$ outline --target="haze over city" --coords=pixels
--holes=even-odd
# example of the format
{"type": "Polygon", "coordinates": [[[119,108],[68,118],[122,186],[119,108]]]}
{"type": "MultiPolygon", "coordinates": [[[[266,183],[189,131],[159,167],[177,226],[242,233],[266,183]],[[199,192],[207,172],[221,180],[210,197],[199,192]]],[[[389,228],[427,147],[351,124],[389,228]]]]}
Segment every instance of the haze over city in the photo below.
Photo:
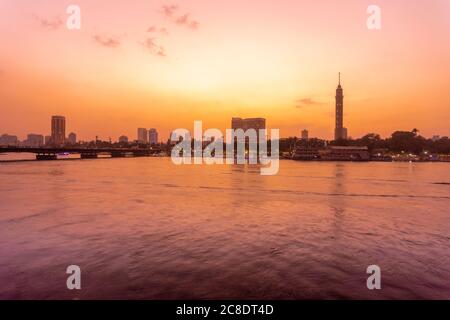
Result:
{"type": "Polygon", "coordinates": [[[0,55],[0,98],[3,114],[0,120],[1,131],[23,137],[30,132],[49,134],[49,115],[62,114],[70,119],[67,130],[76,132],[81,140],[117,138],[122,135],[135,136],[137,127],[156,127],[164,140],[174,128],[183,127],[191,128],[194,120],[202,119],[206,127],[227,128],[232,116],[266,117],[268,127],[279,128],[282,137],[298,136],[302,128],[307,128],[312,136],[331,139],[334,134],[334,97],[338,71],[342,72],[345,91],[345,117],[349,136],[356,138],[373,131],[387,137],[394,131],[418,128],[423,136],[449,135],[448,124],[450,119],[448,77],[450,68],[449,1],[412,2],[408,1],[378,1],[382,14],[382,30],[368,30],[366,26],[368,1],[323,1],[318,4],[289,1],[266,2],[256,1],[185,1],[181,2],[149,1],[77,1],[81,9],[82,30],[69,31],[65,26],[66,4],[56,1],[6,1],[0,3],[0,33],[2,40],[0,55]]]}

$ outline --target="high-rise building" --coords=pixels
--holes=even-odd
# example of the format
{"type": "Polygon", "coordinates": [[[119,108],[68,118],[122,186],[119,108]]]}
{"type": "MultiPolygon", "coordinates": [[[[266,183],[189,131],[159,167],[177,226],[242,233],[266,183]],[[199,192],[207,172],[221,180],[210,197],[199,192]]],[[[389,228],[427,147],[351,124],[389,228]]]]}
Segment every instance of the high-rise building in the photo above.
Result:
{"type": "Polygon", "coordinates": [[[71,132],[68,136],[68,143],[72,144],[72,145],[76,144],[77,140],[77,138],[76,134],[72,132],[72,134],[71,132]]]}
{"type": "Polygon", "coordinates": [[[309,136],[309,134],[308,130],[304,129],[303,131],[302,129],[301,136],[302,140],[308,140],[309,136]]]}
{"type": "Polygon", "coordinates": [[[238,129],[242,129],[244,125],[243,124],[243,119],[241,118],[234,118],[233,116],[231,123],[231,128],[234,130],[238,129]]]}
{"type": "Polygon", "coordinates": [[[335,140],[347,139],[347,130],[343,125],[343,101],[344,97],[343,94],[343,90],[341,86],[340,76],[340,72],[339,74],[339,82],[338,86],[336,90],[336,97],[335,95],[336,103],[336,107],[335,128],[335,140]]]}
{"type": "Polygon", "coordinates": [[[43,145],[44,145],[44,136],[39,134],[28,134],[27,137],[27,141],[26,139],[25,144],[26,146],[35,147],[39,147],[43,145]]]}
{"type": "MultiPolygon", "coordinates": [[[[266,129],[266,119],[262,118],[248,118],[244,119],[240,118],[232,118],[232,120],[231,125],[233,130],[242,129],[245,133],[248,129],[252,129],[256,130],[256,135],[257,143],[259,146],[259,130],[262,129],[266,129]]],[[[250,141],[247,138],[246,141],[250,141]]]]}
{"type": "Polygon", "coordinates": [[[239,129],[243,129],[245,131],[249,129],[254,129],[258,132],[259,129],[265,129],[266,127],[266,120],[263,118],[249,118],[245,119],[239,118],[232,118],[231,126],[233,130],[239,129]]]}
{"type": "Polygon", "coordinates": [[[64,144],[65,140],[65,132],[66,122],[65,117],[61,116],[52,116],[51,123],[51,144],[60,146],[64,144]]]}
{"type": "Polygon", "coordinates": [[[158,142],[158,133],[156,129],[155,128],[151,128],[150,130],[149,128],[149,143],[152,144],[157,144],[158,142]]]}
{"type": "Polygon", "coordinates": [[[49,145],[51,142],[51,136],[45,136],[44,140],[44,144],[46,145],[49,145]]]}
{"type": "Polygon", "coordinates": [[[147,129],[143,128],[138,128],[137,133],[138,138],[137,139],[139,143],[148,143],[148,133],[147,129]]]}
{"type": "Polygon", "coordinates": [[[18,145],[18,137],[13,135],[4,134],[0,136],[0,145],[7,146],[14,146],[18,145]]]}

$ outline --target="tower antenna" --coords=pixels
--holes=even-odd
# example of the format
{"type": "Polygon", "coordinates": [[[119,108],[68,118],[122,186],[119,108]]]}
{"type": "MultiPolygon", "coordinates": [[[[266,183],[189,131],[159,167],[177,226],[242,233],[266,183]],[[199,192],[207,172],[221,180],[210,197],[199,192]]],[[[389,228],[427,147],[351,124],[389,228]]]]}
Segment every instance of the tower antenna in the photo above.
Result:
{"type": "Polygon", "coordinates": [[[340,84],[341,77],[341,73],[339,71],[339,86],[341,83],[340,84]]]}

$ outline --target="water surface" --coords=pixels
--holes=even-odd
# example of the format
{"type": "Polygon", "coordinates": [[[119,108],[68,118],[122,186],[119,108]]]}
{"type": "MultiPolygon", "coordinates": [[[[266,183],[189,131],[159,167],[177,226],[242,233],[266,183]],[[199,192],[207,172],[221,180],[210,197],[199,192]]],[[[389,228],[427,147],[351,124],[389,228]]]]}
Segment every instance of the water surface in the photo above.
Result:
{"type": "Polygon", "coordinates": [[[275,176],[261,176],[258,166],[174,166],[168,158],[128,158],[118,159],[0,163],[0,298],[13,299],[135,298],[140,299],[284,299],[336,298],[450,299],[450,166],[445,163],[351,163],[281,161],[280,173],[275,176]],[[80,265],[82,272],[82,291],[66,290],[66,267],[73,264],[80,265]],[[369,291],[366,286],[366,267],[373,264],[381,266],[382,290],[369,291]]]}

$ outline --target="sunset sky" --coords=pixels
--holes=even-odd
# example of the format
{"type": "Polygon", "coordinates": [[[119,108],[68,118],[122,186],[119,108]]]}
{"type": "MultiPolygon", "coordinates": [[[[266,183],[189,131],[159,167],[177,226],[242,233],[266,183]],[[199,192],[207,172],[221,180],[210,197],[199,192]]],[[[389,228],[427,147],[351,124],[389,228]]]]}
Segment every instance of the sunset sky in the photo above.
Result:
{"type": "Polygon", "coordinates": [[[20,139],[25,139],[27,133],[50,134],[50,115],[64,115],[67,119],[67,133],[73,131],[83,140],[118,138],[121,134],[135,140],[137,127],[157,128],[161,139],[166,140],[171,130],[184,127],[192,129],[194,120],[203,120],[204,128],[227,129],[233,116],[266,118],[268,128],[279,128],[282,137],[298,135],[306,127],[313,137],[332,138],[334,130],[334,99],[338,72],[342,72],[342,83],[344,90],[344,123],[351,137],[359,137],[369,132],[375,132],[387,137],[395,130],[419,129],[423,136],[450,135],[450,0],[408,0],[308,0],[194,0],[172,1],[132,0],[52,0],[0,0],[0,132],[18,135],[20,139]],[[377,31],[366,28],[367,6],[377,4],[382,10],[382,29],[377,31]],[[67,30],[66,25],[68,4],[78,4],[81,9],[81,30],[67,30]]]}

